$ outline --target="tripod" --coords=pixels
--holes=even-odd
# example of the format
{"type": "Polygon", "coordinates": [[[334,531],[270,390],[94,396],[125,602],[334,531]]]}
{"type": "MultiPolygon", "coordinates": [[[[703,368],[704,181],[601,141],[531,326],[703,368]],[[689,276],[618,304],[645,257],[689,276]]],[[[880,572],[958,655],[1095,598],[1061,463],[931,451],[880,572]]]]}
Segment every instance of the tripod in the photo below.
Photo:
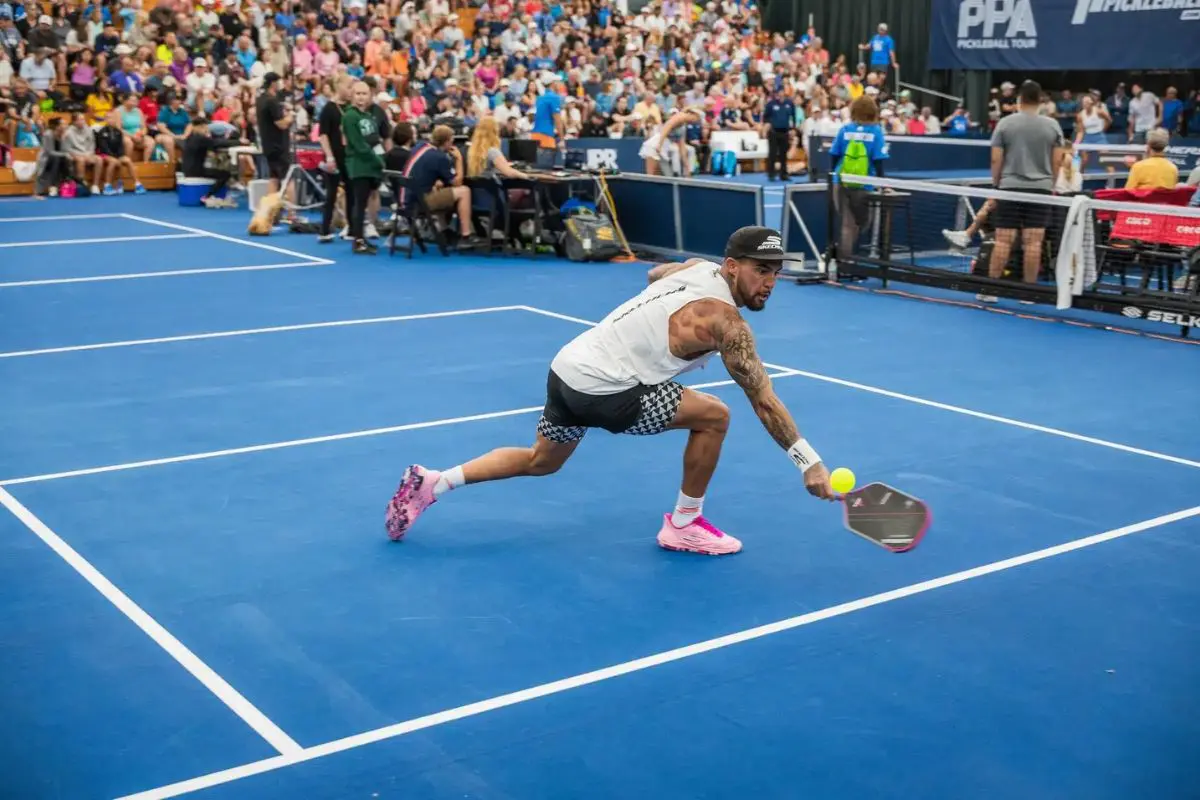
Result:
{"type": "MultiPolygon", "coordinates": [[[[288,144],[289,166],[280,185],[279,191],[284,203],[284,207],[290,216],[299,211],[309,211],[323,207],[325,199],[325,189],[322,183],[318,181],[298,163],[296,149],[296,123],[294,117],[288,132],[288,144]],[[301,187],[306,183],[316,201],[308,204],[299,201],[302,197],[301,187]],[[295,193],[297,203],[287,200],[289,186],[297,186],[295,193]]],[[[297,100],[294,73],[285,78],[285,84],[291,82],[287,103],[289,112],[297,100]]],[[[283,40],[289,66],[294,64],[294,37],[289,33],[283,40]]]]}

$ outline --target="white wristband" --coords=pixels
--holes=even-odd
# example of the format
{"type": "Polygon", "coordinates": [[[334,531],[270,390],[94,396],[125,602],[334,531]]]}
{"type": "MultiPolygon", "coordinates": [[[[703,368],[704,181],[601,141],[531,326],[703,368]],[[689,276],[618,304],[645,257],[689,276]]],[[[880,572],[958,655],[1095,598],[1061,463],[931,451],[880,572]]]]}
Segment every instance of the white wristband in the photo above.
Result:
{"type": "Polygon", "coordinates": [[[805,439],[801,438],[787,450],[788,455],[798,468],[804,471],[817,463],[821,460],[819,455],[805,439]]]}

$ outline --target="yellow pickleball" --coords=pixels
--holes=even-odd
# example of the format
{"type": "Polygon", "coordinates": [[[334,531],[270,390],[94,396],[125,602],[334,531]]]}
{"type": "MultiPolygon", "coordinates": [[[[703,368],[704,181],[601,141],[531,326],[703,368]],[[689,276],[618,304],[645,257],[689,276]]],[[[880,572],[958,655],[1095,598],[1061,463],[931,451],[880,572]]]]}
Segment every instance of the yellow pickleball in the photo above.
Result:
{"type": "Polygon", "coordinates": [[[833,490],[841,495],[849,492],[855,487],[855,474],[849,469],[844,467],[840,467],[832,471],[830,478],[830,484],[833,490]]]}

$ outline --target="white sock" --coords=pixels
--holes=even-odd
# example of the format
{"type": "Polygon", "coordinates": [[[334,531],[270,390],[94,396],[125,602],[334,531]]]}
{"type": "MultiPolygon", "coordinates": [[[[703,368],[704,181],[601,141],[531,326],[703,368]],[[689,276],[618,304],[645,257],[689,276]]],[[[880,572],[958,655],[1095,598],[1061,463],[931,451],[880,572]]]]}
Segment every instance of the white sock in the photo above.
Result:
{"type": "Polygon", "coordinates": [[[692,498],[681,491],[678,497],[676,506],[671,516],[672,524],[678,527],[683,527],[691,523],[701,514],[703,503],[703,497],[697,498],[692,498]]]}
{"type": "Polygon", "coordinates": [[[443,493],[462,486],[465,482],[462,466],[458,466],[442,472],[434,488],[434,497],[440,497],[443,493]]]}

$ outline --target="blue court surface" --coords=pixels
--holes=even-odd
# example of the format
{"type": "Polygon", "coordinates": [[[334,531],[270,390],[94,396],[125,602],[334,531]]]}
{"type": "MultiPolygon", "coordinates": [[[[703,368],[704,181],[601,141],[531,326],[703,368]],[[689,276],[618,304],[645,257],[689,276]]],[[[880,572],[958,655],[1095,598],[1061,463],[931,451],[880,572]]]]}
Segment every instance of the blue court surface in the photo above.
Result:
{"type": "Polygon", "coordinates": [[[383,533],[384,507],[409,462],[445,469],[493,447],[531,441],[550,359],[561,345],[645,285],[645,265],[479,257],[361,257],[303,236],[245,237],[245,213],[185,209],[160,196],[0,204],[0,616],[0,754],[2,798],[690,798],[1197,798],[1195,744],[1200,734],[1200,430],[1195,423],[1200,351],[1187,345],[817,286],[779,284],[765,312],[749,316],[778,391],[826,462],[913,493],[933,507],[934,525],[917,550],[895,556],[845,531],[838,506],[813,499],[718,362],[688,377],[729,402],[734,419],[704,511],[746,543],[741,555],[714,559],[659,550],[654,537],[678,490],[684,433],[637,439],[592,431],[567,467],[551,477],[465,487],[442,498],[399,545],[383,533]],[[45,220],[83,210],[115,216],[45,220]]]}

